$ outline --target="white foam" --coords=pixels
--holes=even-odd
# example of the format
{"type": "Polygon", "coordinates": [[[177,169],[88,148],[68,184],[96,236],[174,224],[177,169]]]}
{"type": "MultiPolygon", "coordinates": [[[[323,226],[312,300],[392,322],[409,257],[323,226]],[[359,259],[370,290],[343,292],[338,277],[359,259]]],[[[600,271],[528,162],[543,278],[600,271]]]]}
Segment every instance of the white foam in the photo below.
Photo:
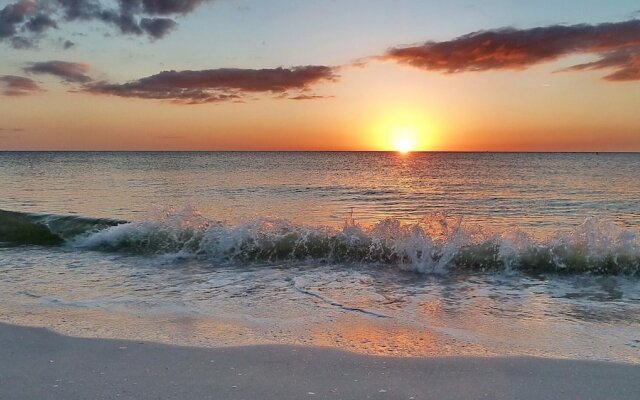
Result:
{"type": "Polygon", "coordinates": [[[217,259],[251,261],[318,260],[394,264],[400,268],[413,271],[442,273],[454,267],[532,269],[567,271],[618,272],[636,272],[640,270],[640,243],[637,233],[626,230],[607,220],[590,218],[571,231],[557,233],[547,240],[537,242],[520,229],[509,230],[498,234],[484,231],[482,227],[465,224],[461,217],[452,217],[442,213],[428,215],[414,223],[405,223],[397,219],[387,218],[370,226],[363,226],[350,219],[339,229],[298,225],[282,218],[258,217],[235,225],[207,219],[189,206],[183,209],[155,211],[142,221],[127,223],[77,237],[71,242],[78,248],[118,251],[183,258],[196,256],[217,259]]]}

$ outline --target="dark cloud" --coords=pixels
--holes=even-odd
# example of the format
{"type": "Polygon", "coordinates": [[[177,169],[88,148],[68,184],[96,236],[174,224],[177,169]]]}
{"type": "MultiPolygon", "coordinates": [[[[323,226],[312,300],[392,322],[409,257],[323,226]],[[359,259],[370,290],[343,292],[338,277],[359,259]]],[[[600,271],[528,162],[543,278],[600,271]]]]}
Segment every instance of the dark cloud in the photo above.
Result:
{"type": "Polygon", "coordinates": [[[63,48],[66,50],[71,48],[75,46],[75,43],[69,40],[66,40],[63,44],[63,48]]]}
{"type": "MultiPolygon", "coordinates": [[[[142,0],[144,10],[147,14],[154,15],[186,14],[192,11],[205,0],[142,0]]],[[[130,2],[135,2],[135,0],[130,0],[130,2]]]]}
{"type": "Polygon", "coordinates": [[[631,20],[623,22],[588,25],[584,24],[568,26],[557,25],[523,30],[509,28],[471,33],[449,41],[424,43],[419,45],[392,48],[382,58],[426,70],[450,73],[507,69],[516,70],[523,69],[539,63],[550,62],[571,54],[595,54],[603,57],[597,65],[577,66],[571,70],[606,68],[619,69],[607,78],[611,80],[620,80],[616,76],[632,77],[634,75],[628,71],[637,68],[637,60],[640,53],[640,20],[631,20]],[[617,61],[612,63],[612,57],[617,61]]]}
{"type": "Polygon", "coordinates": [[[29,19],[29,21],[25,24],[25,28],[31,32],[40,33],[50,28],[58,28],[57,24],[52,18],[47,15],[43,14],[39,14],[29,19]]]}
{"type": "Polygon", "coordinates": [[[2,75],[0,78],[0,86],[3,89],[2,94],[6,96],[24,96],[43,91],[43,89],[33,80],[29,78],[19,76],[7,75],[2,75]]]}
{"type": "Polygon", "coordinates": [[[22,128],[4,128],[0,127],[0,131],[5,132],[21,132],[25,130],[22,128]]]}
{"type": "Polygon", "coordinates": [[[73,21],[100,22],[116,28],[121,34],[130,35],[146,35],[153,39],[158,39],[163,37],[173,29],[177,24],[173,18],[166,18],[187,14],[203,3],[212,0],[52,0],[41,1],[27,0],[20,0],[6,6],[0,10],[0,42],[5,40],[15,48],[21,48],[32,47],[33,41],[50,28],[57,28],[61,23],[73,21]],[[29,38],[17,36],[21,32],[28,32],[37,36],[29,38]]]}
{"type": "Polygon", "coordinates": [[[167,34],[176,26],[176,22],[174,20],[167,18],[142,18],[140,22],[140,28],[144,31],[150,36],[154,38],[162,38],[167,34]]]}
{"type": "Polygon", "coordinates": [[[38,62],[29,64],[24,70],[25,72],[33,74],[48,74],[56,76],[63,79],[65,81],[71,83],[86,83],[92,80],[87,74],[90,68],[89,65],[82,63],[60,61],[54,60],[55,61],[38,62]]]}
{"type": "Polygon", "coordinates": [[[95,19],[103,9],[103,8],[99,1],[87,0],[53,0],[53,6],[61,10],[66,20],[88,20],[95,19]]]}
{"type": "MultiPolygon", "coordinates": [[[[101,82],[90,84],[85,87],[86,91],[96,94],[103,94],[124,97],[132,97],[150,99],[163,99],[185,104],[195,104],[212,102],[237,101],[244,99],[245,95],[252,93],[269,93],[281,96],[294,92],[305,92],[313,85],[323,81],[334,81],[338,79],[334,68],[326,66],[300,66],[302,67],[266,69],[239,69],[227,68],[196,71],[164,71],[158,74],[122,84],[116,84],[101,82]]],[[[309,93],[299,93],[312,98],[309,93]]]]}
{"type": "Polygon", "coordinates": [[[18,29],[26,20],[28,16],[32,14],[37,10],[38,6],[33,0],[21,0],[15,3],[9,4],[0,11],[0,39],[10,38],[16,34],[18,29]]]}
{"type": "Polygon", "coordinates": [[[121,34],[128,34],[141,35],[144,31],[140,28],[139,24],[134,15],[125,13],[120,13],[114,10],[103,10],[96,14],[96,18],[106,23],[111,24],[115,26],[119,29],[121,34]]]}
{"type": "Polygon", "coordinates": [[[34,48],[35,46],[32,40],[28,38],[21,36],[15,36],[10,39],[10,43],[13,48],[18,49],[27,49],[34,48]]]}

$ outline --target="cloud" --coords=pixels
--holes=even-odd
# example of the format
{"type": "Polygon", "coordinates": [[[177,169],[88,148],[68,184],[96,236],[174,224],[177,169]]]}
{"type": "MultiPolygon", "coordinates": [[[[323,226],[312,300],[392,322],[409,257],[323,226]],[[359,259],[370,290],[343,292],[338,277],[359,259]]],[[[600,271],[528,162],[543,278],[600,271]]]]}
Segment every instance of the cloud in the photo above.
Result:
{"type": "Polygon", "coordinates": [[[50,28],[58,28],[57,23],[52,18],[45,14],[39,14],[29,19],[27,23],[25,24],[25,28],[32,32],[41,33],[50,28]]]}
{"type": "Polygon", "coordinates": [[[333,96],[316,95],[312,94],[299,94],[291,97],[287,97],[288,99],[295,100],[309,100],[322,99],[333,98],[333,96]]]}
{"type": "Polygon", "coordinates": [[[35,47],[33,41],[30,39],[25,37],[19,36],[15,36],[10,39],[11,46],[16,49],[29,49],[35,47]]]}
{"type": "MultiPolygon", "coordinates": [[[[93,94],[135,98],[168,100],[180,104],[196,104],[218,102],[242,102],[253,98],[248,95],[263,93],[272,94],[274,98],[301,100],[321,99],[331,97],[311,93],[311,87],[322,81],[335,81],[339,78],[336,73],[338,67],[320,66],[302,66],[289,68],[255,69],[222,68],[197,71],[164,71],[157,74],[121,84],[93,80],[88,74],[90,66],[84,63],[54,60],[27,64],[22,70],[29,74],[46,74],[55,76],[67,83],[74,84],[73,92],[87,92],[93,94]]],[[[43,90],[30,78],[14,76],[4,76],[0,81],[6,86],[5,95],[14,96],[24,95],[43,90]]]]}
{"type": "Polygon", "coordinates": [[[99,82],[86,85],[85,90],[91,93],[124,97],[131,97],[147,99],[163,99],[185,104],[196,104],[213,102],[240,101],[244,99],[246,95],[253,93],[268,93],[280,96],[296,93],[301,96],[312,97],[307,91],[314,85],[322,81],[334,81],[339,78],[335,73],[336,69],[328,66],[302,66],[290,68],[258,69],[246,69],[226,68],[195,71],[164,71],[154,75],[122,84],[116,84],[105,82],[99,82]]]}
{"type": "Polygon", "coordinates": [[[71,48],[75,46],[75,43],[69,40],[66,40],[63,44],[63,48],[66,50],[71,48]]]}
{"type": "Polygon", "coordinates": [[[15,97],[20,96],[24,96],[44,91],[35,81],[29,78],[18,76],[8,75],[0,76],[0,85],[3,89],[2,94],[6,96],[10,96],[15,97]]]}
{"type": "Polygon", "coordinates": [[[426,70],[448,73],[458,73],[472,71],[503,70],[521,70],[537,64],[554,61],[562,57],[574,54],[594,54],[602,57],[598,62],[567,69],[574,70],[612,68],[618,70],[604,79],[623,80],[615,77],[633,77],[633,70],[637,68],[637,60],[640,53],[640,20],[635,19],[622,22],[593,25],[582,24],[569,26],[557,25],[522,30],[509,28],[471,33],[449,41],[433,42],[410,46],[396,47],[389,50],[380,58],[426,70]]]}
{"type": "Polygon", "coordinates": [[[52,61],[40,62],[32,63],[23,69],[25,72],[33,74],[50,74],[58,77],[69,83],[86,83],[92,80],[87,74],[90,68],[88,64],[71,62],[59,61],[56,60],[52,61]]]}
{"type": "Polygon", "coordinates": [[[640,80],[640,51],[637,49],[631,49],[629,50],[621,50],[608,53],[604,55],[597,61],[575,65],[561,70],[561,72],[572,71],[596,70],[605,69],[613,69],[616,71],[602,78],[609,81],[625,81],[640,80]]]}
{"type": "Polygon", "coordinates": [[[144,31],[150,36],[154,38],[162,38],[167,34],[176,26],[176,22],[174,20],[167,18],[142,18],[140,22],[140,28],[144,31]]]}
{"type": "Polygon", "coordinates": [[[33,47],[33,42],[51,28],[58,28],[60,24],[74,21],[102,23],[116,28],[122,35],[146,35],[152,39],[160,39],[166,35],[178,25],[173,17],[189,14],[202,4],[214,0],[120,0],[116,2],[111,0],[48,0],[44,1],[20,0],[14,3],[10,3],[0,10],[0,42],[5,41],[15,48],[19,49],[33,47]],[[18,36],[22,33],[29,33],[32,37],[18,36]]]}
{"type": "Polygon", "coordinates": [[[25,130],[22,128],[6,128],[0,127],[0,132],[21,132],[25,130]]]}
{"type": "MultiPolygon", "coordinates": [[[[145,13],[152,15],[186,14],[192,11],[205,0],[142,0],[143,8],[145,13]]],[[[133,3],[136,1],[129,1],[133,3]]]]}
{"type": "Polygon", "coordinates": [[[33,0],[21,0],[15,3],[9,4],[0,11],[0,38],[5,38],[10,37],[16,34],[18,26],[25,22],[27,16],[36,11],[38,6],[33,0]]]}

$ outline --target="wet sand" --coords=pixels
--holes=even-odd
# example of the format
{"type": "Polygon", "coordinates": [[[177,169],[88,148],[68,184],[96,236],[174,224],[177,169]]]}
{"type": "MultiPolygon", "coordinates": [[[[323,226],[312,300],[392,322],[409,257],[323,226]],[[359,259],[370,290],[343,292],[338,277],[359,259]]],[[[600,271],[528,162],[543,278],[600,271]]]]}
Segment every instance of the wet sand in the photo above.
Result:
{"type": "Polygon", "coordinates": [[[528,358],[491,358],[469,357],[408,358],[365,356],[328,348],[278,345],[207,348],[182,347],[144,342],[66,337],[43,329],[0,324],[0,399],[230,399],[493,399],[640,399],[640,366],[616,363],[528,358]]]}

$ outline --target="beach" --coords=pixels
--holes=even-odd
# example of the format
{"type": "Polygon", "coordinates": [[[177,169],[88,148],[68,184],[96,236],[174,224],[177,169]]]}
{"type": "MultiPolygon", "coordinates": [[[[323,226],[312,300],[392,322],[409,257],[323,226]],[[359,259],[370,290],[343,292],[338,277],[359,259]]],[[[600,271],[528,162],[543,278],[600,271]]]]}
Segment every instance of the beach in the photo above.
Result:
{"type": "Polygon", "coordinates": [[[466,357],[410,358],[366,356],[328,348],[278,345],[211,348],[182,347],[135,341],[75,338],[56,334],[45,329],[24,327],[2,324],[0,328],[0,398],[7,400],[20,399],[241,399],[452,399],[637,399],[640,395],[640,366],[630,364],[534,358],[530,357],[496,358],[466,357]]]}

